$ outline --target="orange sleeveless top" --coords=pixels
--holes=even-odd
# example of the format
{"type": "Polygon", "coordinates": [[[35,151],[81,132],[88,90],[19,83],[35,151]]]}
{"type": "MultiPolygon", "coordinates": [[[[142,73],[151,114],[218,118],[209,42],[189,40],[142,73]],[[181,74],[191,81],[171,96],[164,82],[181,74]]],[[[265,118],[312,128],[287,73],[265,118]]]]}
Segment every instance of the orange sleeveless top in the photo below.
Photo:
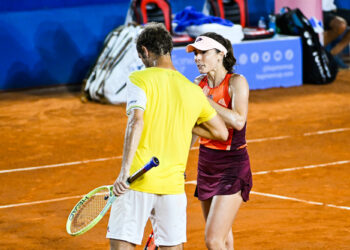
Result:
{"type": "MultiPolygon", "coordinates": [[[[225,77],[219,86],[213,88],[209,87],[208,83],[208,79],[206,75],[200,82],[199,85],[202,89],[205,95],[210,98],[217,103],[225,108],[232,109],[231,101],[232,99],[229,94],[229,83],[232,73],[227,73],[225,77]]],[[[237,131],[232,128],[228,129],[229,133],[229,137],[226,141],[222,141],[212,140],[204,138],[200,138],[200,144],[208,148],[220,150],[226,150],[230,152],[231,148],[235,150],[240,149],[246,147],[245,135],[245,131],[246,125],[242,131],[237,131]],[[236,140],[233,140],[233,135],[235,131],[237,135],[236,140]]]]}

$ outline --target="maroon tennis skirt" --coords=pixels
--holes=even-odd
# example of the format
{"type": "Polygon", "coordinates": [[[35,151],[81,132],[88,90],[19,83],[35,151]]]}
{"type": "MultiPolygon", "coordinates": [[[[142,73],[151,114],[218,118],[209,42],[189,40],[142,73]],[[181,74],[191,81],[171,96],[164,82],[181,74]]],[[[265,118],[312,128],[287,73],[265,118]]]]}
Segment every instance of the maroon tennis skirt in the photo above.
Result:
{"type": "Polygon", "coordinates": [[[200,200],[206,200],[216,195],[227,195],[236,193],[241,190],[242,200],[246,202],[249,198],[249,194],[252,187],[252,177],[248,153],[246,148],[231,151],[215,150],[200,145],[198,165],[197,186],[195,195],[200,200]]]}

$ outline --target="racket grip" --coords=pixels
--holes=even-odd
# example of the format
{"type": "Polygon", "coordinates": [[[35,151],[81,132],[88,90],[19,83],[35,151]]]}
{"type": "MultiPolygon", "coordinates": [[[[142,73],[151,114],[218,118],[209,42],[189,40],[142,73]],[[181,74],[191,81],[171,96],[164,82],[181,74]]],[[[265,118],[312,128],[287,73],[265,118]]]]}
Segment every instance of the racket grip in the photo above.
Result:
{"type": "Polygon", "coordinates": [[[127,179],[127,182],[130,184],[134,181],[139,177],[148,171],[152,168],[157,166],[159,165],[159,161],[157,157],[152,157],[150,161],[142,168],[140,169],[127,179]]]}

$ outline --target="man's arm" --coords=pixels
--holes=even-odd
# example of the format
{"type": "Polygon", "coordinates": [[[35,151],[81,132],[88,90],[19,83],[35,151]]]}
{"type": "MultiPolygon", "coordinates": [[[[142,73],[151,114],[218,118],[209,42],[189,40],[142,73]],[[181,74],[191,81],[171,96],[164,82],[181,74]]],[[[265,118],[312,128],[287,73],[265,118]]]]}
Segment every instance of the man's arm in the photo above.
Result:
{"type": "Polygon", "coordinates": [[[228,139],[228,134],[229,136],[228,130],[225,125],[224,121],[221,119],[219,115],[215,115],[213,118],[207,121],[195,126],[192,131],[193,134],[209,139],[216,140],[220,140],[224,141],[228,139]]]}
{"type": "Polygon", "coordinates": [[[190,149],[193,147],[196,142],[198,138],[198,136],[192,132],[192,137],[191,142],[190,149]]]}
{"type": "Polygon", "coordinates": [[[126,131],[125,133],[123,155],[122,164],[120,173],[114,184],[113,192],[117,195],[123,194],[129,187],[126,182],[129,175],[129,171],[137,148],[140,140],[143,128],[143,117],[144,111],[140,109],[132,109],[129,114],[126,131]]]}

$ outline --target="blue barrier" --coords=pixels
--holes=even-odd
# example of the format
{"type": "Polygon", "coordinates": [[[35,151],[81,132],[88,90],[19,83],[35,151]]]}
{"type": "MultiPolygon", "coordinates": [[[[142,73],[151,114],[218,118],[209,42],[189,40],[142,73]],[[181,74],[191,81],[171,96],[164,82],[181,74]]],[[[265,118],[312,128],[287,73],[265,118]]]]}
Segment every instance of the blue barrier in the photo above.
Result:
{"type": "MultiPolygon", "coordinates": [[[[250,89],[262,89],[274,87],[285,87],[298,86],[302,84],[302,47],[300,37],[281,36],[271,39],[265,39],[261,40],[247,41],[237,44],[233,44],[234,53],[237,60],[237,64],[235,68],[235,72],[244,75],[249,83],[250,89]]],[[[172,59],[173,57],[174,66],[190,80],[193,81],[199,73],[194,62],[194,57],[193,53],[186,53],[184,47],[174,49],[172,59]]]]}
{"type": "MultiPolygon", "coordinates": [[[[85,76],[96,59],[99,53],[106,35],[113,29],[123,24],[131,0],[53,0],[49,1],[43,0],[14,0],[0,2],[0,91],[9,89],[26,88],[72,83],[80,83],[85,76]]],[[[256,25],[258,18],[273,11],[273,0],[248,0],[249,18],[249,25],[256,25]]],[[[172,6],[173,14],[182,10],[190,4],[200,11],[204,2],[195,0],[181,1],[170,0],[172,6]]]]}
{"type": "Polygon", "coordinates": [[[72,83],[80,83],[95,60],[102,46],[104,38],[113,29],[124,23],[125,15],[129,6],[127,1],[122,4],[81,6],[76,8],[67,8],[44,10],[13,12],[4,12],[0,13],[0,69],[0,90],[43,86],[72,83]]]}

